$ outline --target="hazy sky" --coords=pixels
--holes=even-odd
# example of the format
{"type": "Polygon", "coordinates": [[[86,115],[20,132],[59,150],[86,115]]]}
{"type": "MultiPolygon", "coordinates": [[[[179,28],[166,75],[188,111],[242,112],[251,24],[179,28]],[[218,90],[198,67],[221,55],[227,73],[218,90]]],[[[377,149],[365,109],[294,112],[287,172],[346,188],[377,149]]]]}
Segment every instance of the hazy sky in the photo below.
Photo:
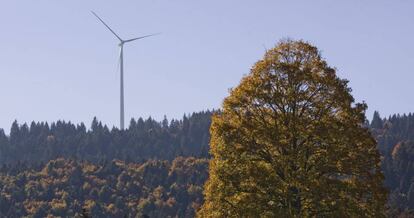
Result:
{"type": "Polygon", "coordinates": [[[358,101],[365,100],[369,106],[369,117],[375,109],[385,116],[394,113],[414,112],[413,94],[414,90],[414,72],[412,68],[414,61],[414,1],[390,0],[385,1],[373,0],[323,1],[227,0],[189,1],[179,0],[112,0],[68,0],[64,1],[48,0],[19,0],[15,1],[2,1],[0,7],[0,127],[9,130],[12,121],[16,119],[20,122],[65,120],[77,123],[82,121],[89,125],[94,116],[111,126],[119,124],[119,73],[117,69],[118,47],[116,38],[101,25],[89,11],[94,10],[124,39],[162,31],[162,35],[128,44],[125,48],[125,77],[126,123],[132,117],[153,117],[160,120],[165,114],[169,118],[179,118],[186,113],[219,107],[229,88],[234,87],[264,53],[264,46],[270,48],[282,38],[304,39],[319,47],[329,64],[337,68],[340,77],[349,79],[354,95],[358,101]]]}

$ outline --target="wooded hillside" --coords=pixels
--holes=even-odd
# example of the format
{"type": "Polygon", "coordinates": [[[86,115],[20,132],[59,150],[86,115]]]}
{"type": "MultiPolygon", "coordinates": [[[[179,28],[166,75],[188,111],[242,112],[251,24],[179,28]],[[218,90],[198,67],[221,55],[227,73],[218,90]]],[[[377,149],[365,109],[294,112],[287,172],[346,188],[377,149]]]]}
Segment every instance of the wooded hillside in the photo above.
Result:
{"type": "MultiPolygon", "coordinates": [[[[180,120],[158,122],[152,119],[132,121],[130,127],[123,132],[105,126],[95,119],[92,123],[90,131],[84,124],[76,125],[61,121],[52,124],[42,123],[23,124],[13,123],[9,137],[0,130],[0,216],[12,217],[38,214],[33,217],[42,217],[45,213],[60,217],[64,214],[81,215],[83,207],[86,213],[116,217],[124,214],[135,215],[146,214],[152,217],[164,217],[168,216],[192,217],[196,209],[201,205],[203,184],[207,178],[209,129],[212,112],[201,112],[186,116],[180,120]]],[[[382,155],[382,166],[385,176],[385,184],[389,190],[389,204],[393,215],[407,213],[414,208],[414,114],[402,115],[395,115],[382,119],[377,112],[369,125],[373,134],[376,138],[382,155]]]]}

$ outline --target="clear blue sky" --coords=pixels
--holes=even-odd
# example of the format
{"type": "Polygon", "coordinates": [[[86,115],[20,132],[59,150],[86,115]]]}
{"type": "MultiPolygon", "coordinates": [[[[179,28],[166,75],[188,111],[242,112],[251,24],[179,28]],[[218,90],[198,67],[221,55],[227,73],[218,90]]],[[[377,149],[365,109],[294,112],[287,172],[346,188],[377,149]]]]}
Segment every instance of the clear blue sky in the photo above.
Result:
{"type": "Polygon", "coordinates": [[[64,1],[48,0],[2,1],[0,9],[0,127],[8,131],[13,120],[21,122],[66,120],[77,123],[82,121],[89,125],[94,116],[111,126],[119,124],[119,74],[117,70],[118,41],[91,15],[90,10],[94,10],[123,37],[128,38],[158,32],[164,34],[126,45],[125,53],[126,118],[151,116],[160,120],[164,114],[169,118],[179,118],[186,113],[219,107],[229,88],[234,87],[264,53],[264,45],[269,48],[282,38],[304,39],[319,47],[329,64],[337,68],[340,77],[349,79],[354,95],[358,101],[365,100],[369,106],[369,119],[374,110],[379,110],[382,115],[413,112],[414,72],[412,65],[414,61],[414,1],[404,0],[385,1],[373,0],[327,1],[223,0],[198,1],[190,0],[128,0],[109,1],[95,0],[68,0],[64,1]]]}

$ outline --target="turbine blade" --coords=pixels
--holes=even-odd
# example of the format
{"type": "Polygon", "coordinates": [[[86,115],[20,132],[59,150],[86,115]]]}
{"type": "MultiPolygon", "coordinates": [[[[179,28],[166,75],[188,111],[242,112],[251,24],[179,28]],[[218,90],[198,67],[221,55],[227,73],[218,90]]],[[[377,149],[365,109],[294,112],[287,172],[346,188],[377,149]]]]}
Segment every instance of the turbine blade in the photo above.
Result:
{"type": "Polygon", "coordinates": [[[95,12],[91,11],[91,13],[101,21],[114,35],[121,41],[124,41],[108,26],[95,12]]]}
{"type": "Polygon", "coordinates": [[[126,42],[130,42],[140,39],[153,36],[161,34],[162,33],[154,33],[156,34],[147,35],[131,39],[123,41],[126,43],[126,42]]]}

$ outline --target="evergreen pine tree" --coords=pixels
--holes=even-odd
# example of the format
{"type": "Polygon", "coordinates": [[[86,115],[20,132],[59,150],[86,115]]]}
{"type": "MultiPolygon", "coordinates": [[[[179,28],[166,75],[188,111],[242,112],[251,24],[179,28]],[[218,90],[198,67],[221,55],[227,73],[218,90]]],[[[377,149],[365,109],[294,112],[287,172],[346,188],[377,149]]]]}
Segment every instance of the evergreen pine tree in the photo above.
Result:
{"type": "Polygon", "coordinates": [[[373,119],[372,119],[370,127],[375,129],[379,129],[383,128],[383,122],[378,111],[375,111],[373,115],[373,119]]]}

